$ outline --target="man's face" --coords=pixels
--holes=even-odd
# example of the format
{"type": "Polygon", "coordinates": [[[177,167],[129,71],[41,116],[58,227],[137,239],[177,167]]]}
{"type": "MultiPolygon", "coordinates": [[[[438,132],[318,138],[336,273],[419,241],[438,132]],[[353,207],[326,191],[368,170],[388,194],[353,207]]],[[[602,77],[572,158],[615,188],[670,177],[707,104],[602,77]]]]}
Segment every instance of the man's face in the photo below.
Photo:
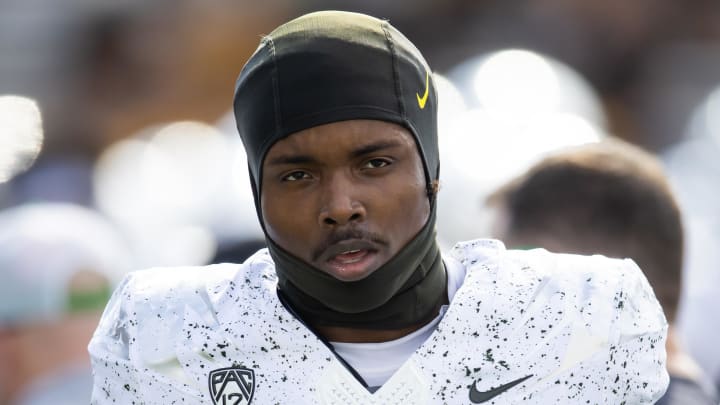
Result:
{"type": "Polygon", "coordinates": [[[281,247],[302,260],[342,281],[355,281],[365,278],[389,260],[416,235],[426,222],[430,211],[422,163],[413,137],[406,129],[398,125],[376,120],[350,120],[313,127],[293,134],[275,143],[269,150],[263,163],[261,201],[263,217],[269,236],[281,247]]]}

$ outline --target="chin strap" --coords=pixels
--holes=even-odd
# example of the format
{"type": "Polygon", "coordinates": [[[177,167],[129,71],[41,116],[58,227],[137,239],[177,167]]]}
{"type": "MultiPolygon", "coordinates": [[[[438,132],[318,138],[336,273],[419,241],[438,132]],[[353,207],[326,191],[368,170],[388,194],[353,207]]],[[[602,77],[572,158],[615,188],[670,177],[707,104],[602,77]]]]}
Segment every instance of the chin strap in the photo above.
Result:
{"type": "Polygon", "coordinates": [[[334,326],[367,329],[398,329],[416,325],[432,318],[446,297],[446,273],[435,235],[435,204],[432,204],[431,214],[427,222],[417,235],[389,261],[364,279],[350,282],[341,281],[313,267],[292,255],[267,238],[268,249],[275,263],[279,282],[278,286],[289,303],[305,321],[317,326],[334,326]]]}

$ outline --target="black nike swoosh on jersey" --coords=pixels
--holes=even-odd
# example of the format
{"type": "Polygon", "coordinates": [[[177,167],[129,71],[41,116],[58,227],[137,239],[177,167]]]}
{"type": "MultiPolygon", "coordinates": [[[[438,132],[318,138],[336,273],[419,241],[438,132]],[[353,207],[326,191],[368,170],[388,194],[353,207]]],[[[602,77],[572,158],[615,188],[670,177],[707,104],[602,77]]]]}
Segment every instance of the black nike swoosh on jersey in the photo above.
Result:
{"type": "Polygon", "coordinates": [[[475,383],[470,387],[469,398],[471,402],[477,404],[485,402],[490,400],[519,384],[532,377],[534,375],[529,375],[513,381],[491,389],[492,390],[481,392],[476,389],[475,383]]]}

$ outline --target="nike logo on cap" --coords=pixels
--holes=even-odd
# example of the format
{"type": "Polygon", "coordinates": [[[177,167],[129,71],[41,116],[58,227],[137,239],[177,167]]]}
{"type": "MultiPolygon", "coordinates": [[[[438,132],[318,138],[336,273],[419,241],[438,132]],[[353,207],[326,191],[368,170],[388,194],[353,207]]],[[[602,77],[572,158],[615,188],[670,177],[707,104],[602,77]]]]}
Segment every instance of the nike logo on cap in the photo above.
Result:
{"type": "Polygon", "coordinates": [[[424,109],[428,98],[429,92],[429,74],[427,70],[426,71],[426,82],[424,95],[421,97],[417,92],[416,95],[417,99],[420,109],[424,109]]]}
{"type": "Polygon", "coordinates": [[[469,393],[469,398],[471,402],[477,404],[485,402],[490,400],[519,384],[532,377],[534,375],[529,375],[513,381],[491,389],[487,391],[478,391],[474,383],[471,385],[469,393]]]}

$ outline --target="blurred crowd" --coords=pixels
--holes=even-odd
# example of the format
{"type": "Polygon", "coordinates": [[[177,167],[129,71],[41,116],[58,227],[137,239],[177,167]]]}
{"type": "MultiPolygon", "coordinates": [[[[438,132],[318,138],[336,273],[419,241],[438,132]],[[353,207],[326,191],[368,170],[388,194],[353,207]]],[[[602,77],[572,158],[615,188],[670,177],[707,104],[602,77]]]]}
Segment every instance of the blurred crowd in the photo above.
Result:
{"type": "MultiPolygon", "coordinates": [[[[246,0],[175,0],[94,2],[87,0],[5,0],[0,3],[0,404],[83,403],[89,398],[90,376],[85,347],[109,295],[126,272],[147,267],[239,262],[263,245],[250,188],[245,156],[229,111],[236,76],[257,45],[260,34],[301,13],[340,6],[327,0],[268,0],[259,4],[246,0]]],[[[697,362],[706,379],[720,387],[720,347],[715,342],[720,322],[713,309],[720,306],[720,214],[720,3],[715,0],[584,0],[507,1],[433,0],[396,1],[347,0],[341,8],[387,18],[420,48],[434,70],[440,99],[441,192],[439,199],[438,237],[446,249],[459,240],[497,236],[498,207],[486,203],[501,188],[548,155],[570,147],[619,138],[650,152],[661,162],[679,206],[685,234],[679,302],[673,318],[678,341],[697,362]]]]}

